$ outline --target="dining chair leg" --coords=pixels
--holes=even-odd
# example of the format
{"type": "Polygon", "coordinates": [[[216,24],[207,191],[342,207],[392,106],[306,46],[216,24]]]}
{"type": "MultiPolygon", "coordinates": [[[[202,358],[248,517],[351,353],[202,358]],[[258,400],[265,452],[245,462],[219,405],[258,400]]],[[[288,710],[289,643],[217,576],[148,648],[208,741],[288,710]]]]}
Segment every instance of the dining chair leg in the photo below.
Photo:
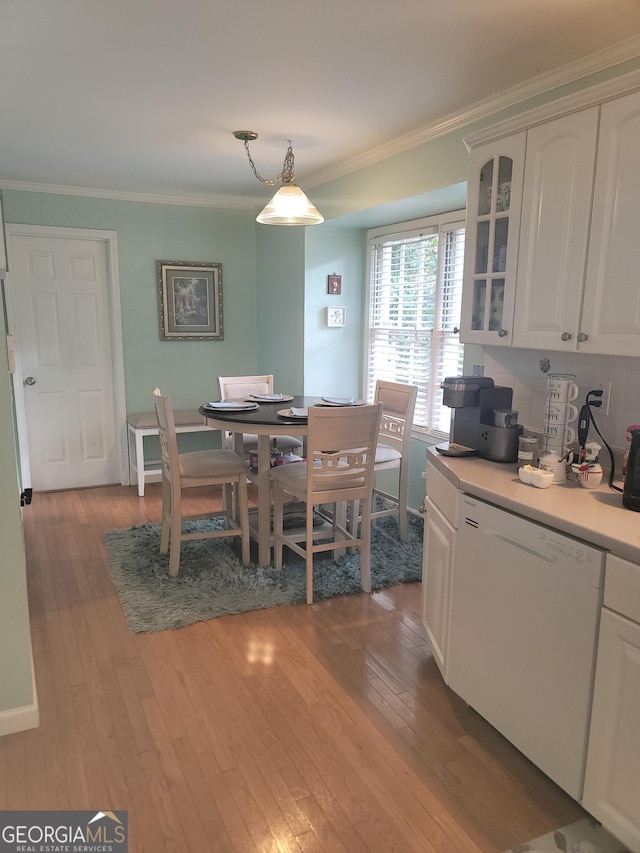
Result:
{"type": "Polygon", "coordinates": [[[408,513],[407,498],[408,486],[406,474],[401,469],[399,480],[398,505],[398,521],[401,541],[406,541],[408,536],[408,513]]]}
{"type": "Polygon", "coordinates": [[[313,560],[314,556],[313,551],[313,527],[314,507],[307,505],[306,508],[306,573],[306,596],[307,604],[313,604],[313,560]]]}
{"type": "Polygon", "coordinates": [[[274,566],[276,570],[281,570],[283,565],[283,543],[281,538],[283,531],[284,499],[284,494],[283,490],[274,484],[273,499],[273,537],[274,541],[273,548],[273,552],[274,566]]]}
{"type": "Polygon", "coordinates": [[[171,507],[170,522],[169,561],[169,574],[173,577],[178,574],[179,569],[181,546],[182,517],[181,514],[181,495],[175,494],[178,490],[174,489],[173,501],[171,507]]]}
{"type": "Polygon", "coordinates": [[[166,554],[169,549],[171,508],[171,488],[169,483],[163,477],[162,488],[162,514],[161,527],[160,550],[160,554],[166,554]]]}
{"type": "Polygon", "coordinates": [[[242,532],[241,536],[242,550],[242,561],[245,566],[249,564],[250,560],[249,518],[248,513],[248,504],[247,483],[246,479],[243,475],[239,480],[236,488],[237,493],[236,506],[238,510],[238,516],[236,520],[240,525],[242,532]]]}
{"type": "Polygon", "coordinates": [[[361,585],[364,592],[371,593],[371,580],[370,557],[371,550],[370,546],[371,526],[371,511],[372,507],[371,498],[362,501],[361,530],[361,535],[364,540],[360,546],[360,563],[361,585]]]}

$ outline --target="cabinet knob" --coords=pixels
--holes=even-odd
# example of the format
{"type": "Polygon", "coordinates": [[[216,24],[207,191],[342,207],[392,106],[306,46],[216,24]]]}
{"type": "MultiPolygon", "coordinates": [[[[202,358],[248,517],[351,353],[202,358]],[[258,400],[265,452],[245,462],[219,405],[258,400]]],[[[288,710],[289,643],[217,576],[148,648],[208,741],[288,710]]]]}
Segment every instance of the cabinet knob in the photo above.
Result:
{"type": "Polygon", "coordinates": [[[508,335],[508,331],[506,329],[500,328],[498,331],[498,336],[500,337],[504,337],[508,335]]]}
{"type": "Polygon", "coordinates": [[[569,332],[564,331],[561,335],[561,340],[564,341],[568,341],[572,339],[572,334],[569,332]]]}
{"type": "Polygon", "coordinates": [[[577,341],[579,342],[583,342],[587,341],[589,337],[588,334],[580,332],[577,336],[577,341]]]}
{"type": "Polygon", "coordinates": [[[421,513],[425,513],[426,511],[426,506],[424,500],[423,503],[419,506],[418,511],[421,513]]]}

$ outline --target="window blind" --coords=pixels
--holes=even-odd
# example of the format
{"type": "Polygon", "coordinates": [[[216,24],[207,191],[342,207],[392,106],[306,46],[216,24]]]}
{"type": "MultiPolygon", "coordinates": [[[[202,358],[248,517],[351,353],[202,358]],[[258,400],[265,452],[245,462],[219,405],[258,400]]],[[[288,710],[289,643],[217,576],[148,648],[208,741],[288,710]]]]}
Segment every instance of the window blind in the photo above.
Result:
{"type": "Polygon", "coordinates": [[[440,385],[444,377],[462,373],[463,346],[455,329],[460,323],[464,250],[464,221],[430,224],[420,228],[387,235],[377,235],[370,240],[367,351],[365,355],[365,388],[368,400],[372,400],[377,379],[416,385],[419,389],[413,425],[426,431],[449,434],[450,410],[442,405],[442,392],[440,385]]]}

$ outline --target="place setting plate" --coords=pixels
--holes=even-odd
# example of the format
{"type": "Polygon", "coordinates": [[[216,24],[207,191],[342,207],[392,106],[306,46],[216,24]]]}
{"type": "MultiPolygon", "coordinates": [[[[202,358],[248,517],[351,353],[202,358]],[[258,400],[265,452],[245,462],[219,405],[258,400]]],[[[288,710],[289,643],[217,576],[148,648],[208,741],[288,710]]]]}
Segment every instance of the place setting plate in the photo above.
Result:
{"type": "Polygon", "coordinates": [[[301,408],[294,407],[280,410],[277,411],[278,416],[291,419],[300,420],[308,420],[308,411],[307,407],[301,408]]]}
{"type": "Polygon", "coordinates": [[[248,402],[252,402],[257,401],[263,403],[285,403],[294,399],[293,395],[285,394],[251,394],[243,399],[248,402]]]}
{"type": "Polygon", "coordinates": [[[325,397],[323,397],[315,402],[313,406],[326,407],[348,407],[365,405],[366,401],[353,398],[346,398],[329,396],[325,397]]]}
{"type": "Polygon", "coordinates": [[[245,401],[234,401],[230,400],[226,401],[208,402],[203,405],[203,408],[210,412],[220,411],[225,412],[234,411],[232,412],[254,411],[258,409],[259,407],[258,403],[254,401],[249,402],[245,401]]]}

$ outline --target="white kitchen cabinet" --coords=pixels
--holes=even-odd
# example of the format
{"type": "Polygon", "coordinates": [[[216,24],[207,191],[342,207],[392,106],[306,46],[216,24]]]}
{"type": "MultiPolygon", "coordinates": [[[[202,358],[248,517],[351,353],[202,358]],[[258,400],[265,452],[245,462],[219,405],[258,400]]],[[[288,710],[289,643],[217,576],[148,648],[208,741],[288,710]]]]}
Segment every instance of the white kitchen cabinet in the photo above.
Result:
{"type": "Polygon", "coordinates": [[[436,662],[447,683],[447,659],[451,587],[451,576],[453,565],[454,545],[458,491],[437,469],[430,467],[427,475],[428,493],[425,503],[426,511],[424,534],[422,586],[422,620],[436,662]]]}
{"type": "Polygon", "coordinates": [[[639,356],[640,352],[640,241],[638,231],[640,212],[640,91],[608,102],[602,105],[593,210],[581,326],[580,332],[588,338],[579,347],[580,351],[606,354],[639,356]]]}
{"type": "Polygon", "coordinates": [[[604,605],[600,625],[591,725],[588,747],[583,806],[611,832],[633,851],[640,852],[640,566],[608,554],[606,564],[604,605]]]}
{"type": "Polygon", "coordinates": [[[473,149],[471,153],[468,185],[464,285],[463,292],[460,339],[464,343],[511,345],[515,292],[515,286],[526,134],[522,132],[473,149]]]}
{"type": "Polygon", "coordinates": [[[598,107],[593,107],[529,129],[527,136],[514,320],[513,345],[519,347],[576,351],[581,331],[580,320],[592,201],[598,125],[598,107]]]}

